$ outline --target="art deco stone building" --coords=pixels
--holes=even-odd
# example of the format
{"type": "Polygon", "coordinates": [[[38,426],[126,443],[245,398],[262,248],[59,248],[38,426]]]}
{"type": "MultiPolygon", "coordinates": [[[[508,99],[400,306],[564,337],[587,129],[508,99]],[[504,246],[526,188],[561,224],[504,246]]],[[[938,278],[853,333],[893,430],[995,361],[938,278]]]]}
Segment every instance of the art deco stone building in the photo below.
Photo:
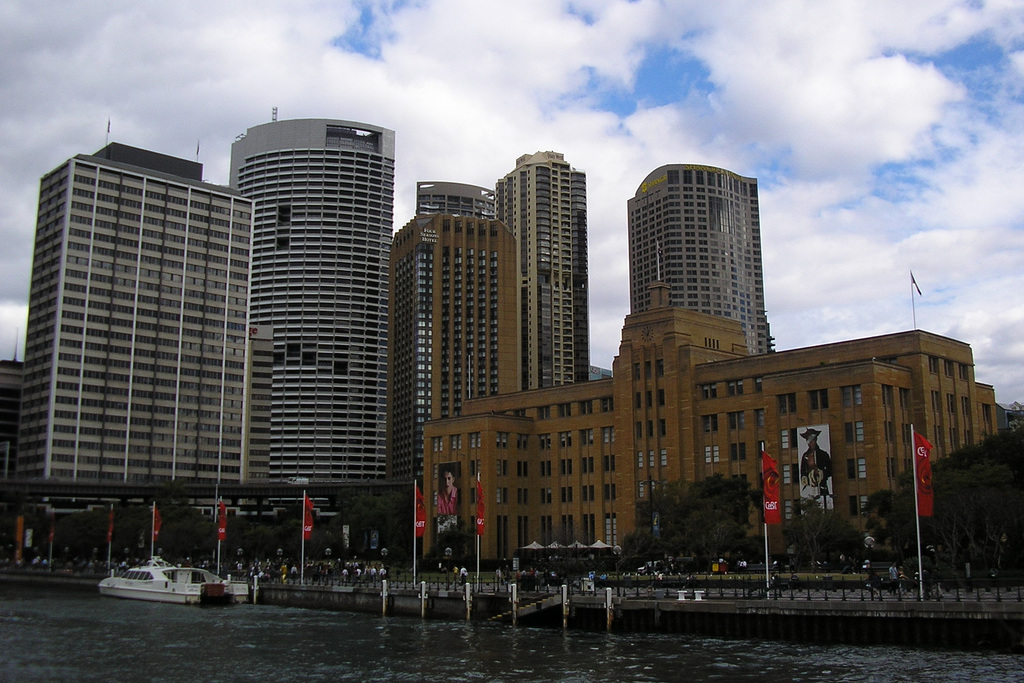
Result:
{"type": "Polygon", "coordinates": [[[376,126],[340,120],[311,119],[276,121],[251,128],[232,145],[231,184],[253,200],[254,216],[251,315],[253,325],[272,334],[273,354],[269,478],[297,476],[326,479],[357,479],[383,477],[386,470],[385,450],[388,258],[392,234],[395,132],[376,126]]]}
{"type": "Polygon", "coordinates": [[[587,236],[586,174],[572,168],[559,152],[540,152],[517,159],[516,168],[496,184],[497,218],[510,227],[519,241],[521,277],[521,335],[522,373],[521,388],[525,390],[587,381],[589,377],[589,286],[587,236]]]}
{"type": "Polygon", "coordinates": [[[639,186],[634,197],[627,201],[629,243],[631,312],[643,311],[651,306],[649,284],[658,281],[669,283],[671,305],[740,321],[751,354],[767,353],[773,347],[765,310],[757,179],[740,176],[722,168],[688,164],[664,165],[651,172],[639,186]]]}
{"type": "Polygon", "coordinates": [[[388,391],[389,476],[400,478],[422,478],[423,425],[429,420],[461,415],[464,402],[476,397],[517,391],[519,378],[519,351],[518,244],[512,232],[499,221],[443,214],[416,217],[395,236],[391,256],[389,376],[388,391]]]}
{"type": "MultiPolygon", "coordinates": [[[[464,404],[461,416],[425,425],[425,488],[437,488],[440,468],[457,471],[460,491],[471,491],[479,471],[486,498],[486,528],[482,548],[483,557],[506,558],[528,543],[620,542],[629,531],[651,524],[650,518],[638,518],[638,507],[663,481],[698,481],[716,474],[745,478],[760,489],[760,444],[780,462],[784,516],[791,519],[801,498],[814,498],[863,526],[860,514],[871,491],[895,487],[895,476],[911,466],[911,425],[933,442],[935,458],[996,431],[993,387],[974,382],[972,349],[965,343],[918,330],[758,356],[748,356],[747,338],[739,321],[668,306],[668,286],[657,282],[652,288],[652,306],[627,316],[612,378],[555,388],[475,399],[464,404]],[[800,468],[811,437],[831,456],[827,476],[817,480],[800,468]]],[[[462,496],[458,516],[472,529],[475,508],[472,493],[462,496]]],[[[428,548],[437,529],[429,523],[428,548]]]]}
{"type": "Polygon", "coordinates": [[[200,164],[114,143],[93,155],[77,155],[41,179],[32,277],[17,474],[21,477],[48,477],[72,480],[147,482],[179,478],[240,481],[242,474],[243,409],[252,203],[233,190],[204,183],[200,164]]]}

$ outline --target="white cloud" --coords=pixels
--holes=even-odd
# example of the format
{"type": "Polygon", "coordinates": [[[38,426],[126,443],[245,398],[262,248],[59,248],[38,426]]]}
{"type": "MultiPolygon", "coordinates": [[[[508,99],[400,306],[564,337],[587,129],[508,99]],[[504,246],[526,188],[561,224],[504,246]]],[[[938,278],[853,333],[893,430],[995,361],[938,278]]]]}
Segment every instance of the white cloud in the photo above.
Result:
{"type": "Polygon", "coordinates": [[[11,0],[0,7],[6,39],[0,43],[0,149],[5,150],[0,168],[0,231],[10,247],[0,252],[0,319],[6,331],[24,318],[38,178],[68,158],[102,148],[109,118],[114,140],[192,159],[198,139],[208,181],[227,182],[230,143],[248,127],[267,121],[276,105],[282,118],[329,117],[376,123],[397,130],[396,229],[411,217],[416,180],[450,180],[488,185],[512,169],[519,155],[551,148],[588,173],[593,363],[610,366],[628,307],[625,204],[645,175],[665,163],[707,163],[759,178],[768,315],[781,349],[910,328],[908,269],[912,267],[927,296],[918,302],[918,326],[973,344],[980,381],[995,382],[1000,400],[1024,399],[1021,309],[1014,296],[1014,277],[1024,254],[1024,177],[1022,14],[1017,1],[918,0],[853,3],[803,0],[696,2],[570,0],[503,3],[478,0],[241,2],[167,4],[146,0],[116,7],[86,0],[57,4],[11,0]],[[1006,56],[980,64],[942,53],[981,42],[1006,56]],[[647,70],[644,96],[628,105],[641,65],[647,70]],[[656,64],[644,60],[668,48],[681,57],[656,64]],[[603,101],[625,100],[624,114],[602,110],[603,101]]]}

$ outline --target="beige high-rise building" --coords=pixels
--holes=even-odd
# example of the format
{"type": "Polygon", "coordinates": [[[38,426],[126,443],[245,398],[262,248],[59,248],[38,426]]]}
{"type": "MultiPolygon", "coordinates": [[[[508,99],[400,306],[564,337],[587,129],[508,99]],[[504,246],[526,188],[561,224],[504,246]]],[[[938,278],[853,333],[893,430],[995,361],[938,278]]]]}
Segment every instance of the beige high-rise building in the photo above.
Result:
{"type": "Polygon", "coordinates": [[[389,346],[388,369],[388,430],[389,476],[400,478],[420,478],[423,474],[423,429],[426,421],[460,415],[465,401],[473,398],[517,391],[519,375],[519,319],[517,242],[509,229],[499,221],[443,214],[413,218],[395,237],[391,253],[389,346]]]}
{"type": "Polygon", "coordinates": [[[416,216],[442,214],[491,219],[495,218],[495,194],[493,189],[462,183],[439,181],[422,181],[417,183],[416,216]]]}
{"type": "Polygon", "coordinates": [[[240,481],[243,472],[242,451],[251,224],[251,203],[236,191],[202,182],[201,164],[115,143],[92,155],[78,155],[41,179],[31,291],[17,472],[19,476],[94,481],[150,482],[181,478],[212,481],[240,481]]]}
{"type": "Polygon", "coordinates": [[[588,381],[590,367],[586,181],[585,173],[572,168],[561,153],[548,151],[520,156],[515,169],[498,182],[496,189],[497,218],[510,227],[519,242],[521,281],[521,332],[522,376],[520,385],[523,390],[588,381]]]}
{"type": "Polygon", "coordinates": [[[638,187],[634,197],[627,201],[630,274],[630,311],[636,313],[651,306],[649,285],[655,282],[668,283],[671,305],[740,321],[751,354],[767,353],[773,348],[765,307],[757,181],[717,167],[688,164],[674,164],[660,167],[649,174],[638,187]]]}

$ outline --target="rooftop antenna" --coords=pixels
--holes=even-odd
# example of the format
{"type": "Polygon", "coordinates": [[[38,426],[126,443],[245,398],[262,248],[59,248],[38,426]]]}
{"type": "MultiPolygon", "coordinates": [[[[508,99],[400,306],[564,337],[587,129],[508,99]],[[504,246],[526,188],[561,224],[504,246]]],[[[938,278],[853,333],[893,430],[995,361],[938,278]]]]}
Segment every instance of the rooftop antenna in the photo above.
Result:
{"type": "Polygon", "coordinates": [[[660,282],[662,277],[661,273],[662,267],[662,246],[661,241],[659,238],[657,241],[656,267],[657,265],[656,277],[656,281],[660,282]]]}
{"type": "Polygon", "coordinates": [[[278,118],[278,108],[279,107],[275,106],[272,109],[272,122],[277,122],[278,118]]]}
{"type": "Polygon", "coordinates": [[[18,350],[19,344],[18,342],[20,338],[20,328],[16,329],[15,339],[13,359],[16,363],[18,360],[18,350]]]}

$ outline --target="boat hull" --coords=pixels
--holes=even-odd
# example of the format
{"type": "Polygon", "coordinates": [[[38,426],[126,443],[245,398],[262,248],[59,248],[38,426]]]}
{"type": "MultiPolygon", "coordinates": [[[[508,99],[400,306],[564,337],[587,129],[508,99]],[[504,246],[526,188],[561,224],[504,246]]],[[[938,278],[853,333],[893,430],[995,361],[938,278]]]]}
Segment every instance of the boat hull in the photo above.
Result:
{"type": "Polygon", "coordinates": [[[187,605],[212,604],[232,604],[248,602],[248,587],[240,584],[211,584],[211,590],[203,591],[204,584],[179,586],[169,582],[153,582],[160,585],[147,586],[135,585],[127,586],[123,585],[124,581],[116,578],[102,580],[98,588],[101,595],[117,598],[187,605]]]}
{"type": "Polygon", "coordinates": [[[107,577],[99,583],[99,591],[101,595],[123,599],[191,605],[212,604],[231,604],[249,602],[248,584],[238,582],[226,581],[209,571],[188,567],[176,567],[156,558],[148,564],[129,570],[118,576],[107,577]]]}

